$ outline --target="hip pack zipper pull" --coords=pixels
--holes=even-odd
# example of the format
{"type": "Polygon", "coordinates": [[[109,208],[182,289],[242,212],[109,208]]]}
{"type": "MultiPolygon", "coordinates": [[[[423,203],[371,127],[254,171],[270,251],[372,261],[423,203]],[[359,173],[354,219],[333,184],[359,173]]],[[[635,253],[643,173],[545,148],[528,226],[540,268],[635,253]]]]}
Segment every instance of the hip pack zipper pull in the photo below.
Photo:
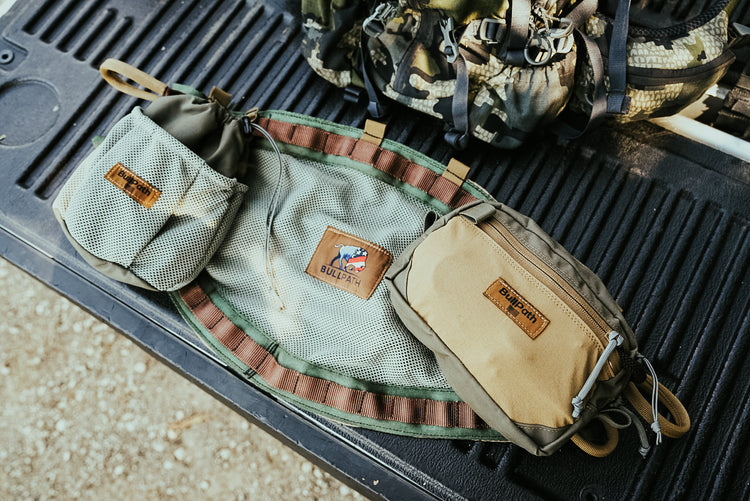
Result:
{"type": "Polygon", "coordinates": [[[611,331],[608,335],[608,344],[578,394],[572,399],[573,411],[572,416],[574,419],[579,417],[584,407],[584,399],[591,390],[603,368],[607,360],[617,347],[621,345],[624,340],[623,336],[615,331],[611,331]]]}

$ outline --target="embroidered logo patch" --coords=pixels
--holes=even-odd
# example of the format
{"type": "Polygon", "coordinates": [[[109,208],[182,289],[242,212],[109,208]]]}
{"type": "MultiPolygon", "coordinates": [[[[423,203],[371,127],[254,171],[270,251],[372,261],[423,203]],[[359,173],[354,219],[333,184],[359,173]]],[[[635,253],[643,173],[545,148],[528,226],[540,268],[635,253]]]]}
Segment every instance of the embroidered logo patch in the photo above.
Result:
{"type": "Polygon", "coordinates": [[[548,319],[505,281],[500,277],[484,292],[484,296],[489,299],[504,313],[526,333],[531,339],[535,339],[539,336],[549,323],[548,319]]]}
{"type": "Polygon", "coordinates": [[[325,231],[306,269],[307,274],[339,289],[343,290],[363,299],[369,299],[382,279],[393,258],[389,251],[373,243],[341,231],[329,226],[325,231]]]}
{"type": "Polygon", "coordinates": [[[149,209],[154,204],[161,194],[161,192],[149,183],[134,173],[118,162],[105,174],[105,178],[140,204],[149,209]]]}

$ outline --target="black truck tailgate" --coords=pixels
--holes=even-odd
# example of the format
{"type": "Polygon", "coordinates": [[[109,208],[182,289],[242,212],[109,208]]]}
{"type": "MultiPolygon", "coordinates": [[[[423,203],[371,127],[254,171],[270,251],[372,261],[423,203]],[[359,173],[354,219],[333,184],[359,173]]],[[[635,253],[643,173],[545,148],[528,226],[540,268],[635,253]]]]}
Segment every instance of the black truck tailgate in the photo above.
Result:
{"type": "MultiPolygon", "coordinates": [[[[530,216],[603,279],[637,333],[641,351],[651,360],[664,383],[680,397],[690,412],[694,428],[681,440],[667,440],[644,461],[639,455],[635,430],[626,431],[616,452],[604,459],[590,458],[571,444],[549,458],[536,458],[509,444],[414,439],[343,426],[298,410],[241,381],[208,352],[181,319],[165,295],[146,292],[105,279],[85,264],[66,240],[52,214],[51,202],[74,168],[89,153],[91,137],[102,135],[138,102],[111,89],[99,76],[98,65],[107,57],[119,58],[168,82],[181,82],[207,91],[214,84],[234,94],[238,107],[289,110],[359,127],[364,126],[365,109],[342,100],[342,92],[313,74],[299,52],[298,5],[234,0],[132,0],[27,0],[18,2],[0,21],[0,136],[0,165],[5,181],[0,186],[0,254],[115,327],[165,363],[368,496],[401,499],[729,499],[750,499],[750,376],[746,370],[750,352],[750,164],[666,131],[651,123],[601,127],[579,140],[563,144],[542,133],[517,151],[500,151],[477,143],[457,157],[473,167],[470,176],[501,201],[530,216]]],[[[446,163],[452,155],[437,121],[402,108],[390,119],[387,135],[446,163]]],[[[750,25],[750,1],[742,0],[733,18],[750,25]]],[[[684,9],[688,2],[651,1],[661,9],[684,9]]]]}

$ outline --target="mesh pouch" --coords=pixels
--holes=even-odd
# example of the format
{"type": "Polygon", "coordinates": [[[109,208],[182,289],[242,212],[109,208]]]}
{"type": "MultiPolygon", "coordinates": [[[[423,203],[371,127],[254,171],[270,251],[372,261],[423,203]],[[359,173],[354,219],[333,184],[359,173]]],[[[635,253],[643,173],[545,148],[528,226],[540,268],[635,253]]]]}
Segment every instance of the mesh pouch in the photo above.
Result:
{"type": "MultiPolygon", "coordinates": [[[[635,336],[600,279],[558,244],[527,217],[495,202],[476,202],[460,208],[438,220],[397,259],[385,275],[394,308],[409,330],[436,354],[437,361],[451,386],[486,422],[510,441],[539,456],[550,455],[570,439],[594,457],[609,454],[617,442],[617,428],[632,425],[644,430],[636,415],[621,404],[623,394],[657,433],[657,444],[663,434],[678,438],[689,429],[689,418],[682,404],[659,381],[650,363],[638,353],[635,336]],[[634,382],[659,392],[649,403],[644,400],[634,382]],[[673,423],[658,415],[659,398],[677,422],[673,423]],[[606,439],[599,442],[595,435],[600,427],[606,439]]],[[[642,432],[642,451],[650,448],[642,432]]]]}
{"type": "MultiPolygon", "coordinates": [[[[174,290],[190,282],[206,265],[226,234],[247,190],[247,186],[214,170],[206,161],[146,115],[140,108],[135,108],[131,113],[119,121],[96,150],[85,159],[65,185],[54,202],[53,209],[66,235],[86,261],[108,276],[130,284],[150,289],[174,290]]],[[[167,105],[157,104],[155,110],[174,109],[187,116],[196,116],[208,109],[207,124],[202,130],[225,129],[224,123],[215,120],[217,104],[189,96],[163,97],[167,105]]]]}

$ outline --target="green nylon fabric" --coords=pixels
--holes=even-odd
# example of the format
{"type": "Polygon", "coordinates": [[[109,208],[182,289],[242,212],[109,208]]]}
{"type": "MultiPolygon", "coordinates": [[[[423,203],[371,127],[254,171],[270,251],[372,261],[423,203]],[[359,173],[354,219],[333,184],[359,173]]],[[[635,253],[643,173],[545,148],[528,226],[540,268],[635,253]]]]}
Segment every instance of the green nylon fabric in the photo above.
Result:
{"type": "Polygon", "coordinates": [[[245,140],[240,132],[239,121],[225,108],[219,104],[194,95],[178,95],[159,98],[151,103],[143,113],[168,133],[202,158],[211,168],[229,178],[235,178],[243,175],[246,169],[245,159],[246,155],[245,140]]]}

